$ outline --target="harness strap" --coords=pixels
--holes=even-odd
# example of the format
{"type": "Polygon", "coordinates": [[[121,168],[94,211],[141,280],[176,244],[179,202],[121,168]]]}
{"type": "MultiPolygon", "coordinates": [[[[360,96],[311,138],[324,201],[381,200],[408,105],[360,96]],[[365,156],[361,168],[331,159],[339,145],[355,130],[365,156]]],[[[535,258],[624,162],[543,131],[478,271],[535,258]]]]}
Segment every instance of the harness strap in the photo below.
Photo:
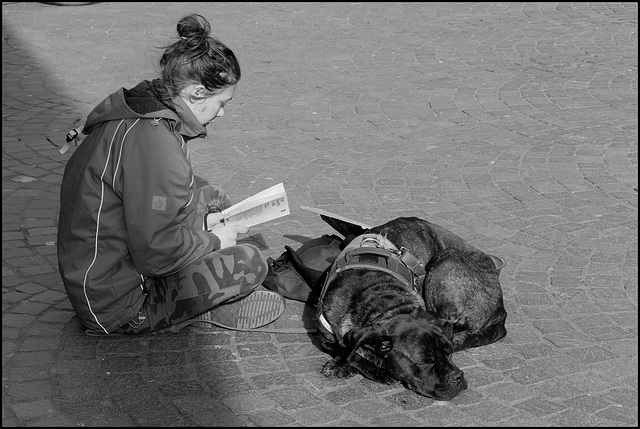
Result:
{"type": "Polygon", "coordinates": [[[361,247],[352,250],[346,253],[343,258],[336,259],[336,265],[334,275],[348,269],[366,268],[370,269],[373,267],[378,270],[388,273],[399,279],[409,287],[415,289],[413,273],[399,258],[387,249],[371,247],[361,247]]]}

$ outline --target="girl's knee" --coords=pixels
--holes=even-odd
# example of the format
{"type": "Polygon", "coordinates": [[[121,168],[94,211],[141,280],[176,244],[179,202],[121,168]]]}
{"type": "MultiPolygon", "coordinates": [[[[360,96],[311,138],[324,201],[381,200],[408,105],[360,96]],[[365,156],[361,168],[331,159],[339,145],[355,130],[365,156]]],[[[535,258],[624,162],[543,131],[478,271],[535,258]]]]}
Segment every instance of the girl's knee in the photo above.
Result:
{"type": "Polygon", "coordinates": [[[238,248],[241,253],[244,254],[250,265],[254,266],[262,270],[268,270],[268,265],[266,257],[258,247],[252,244],[248,243],[242,243],[230,247],[234,247],[238,248]]]}

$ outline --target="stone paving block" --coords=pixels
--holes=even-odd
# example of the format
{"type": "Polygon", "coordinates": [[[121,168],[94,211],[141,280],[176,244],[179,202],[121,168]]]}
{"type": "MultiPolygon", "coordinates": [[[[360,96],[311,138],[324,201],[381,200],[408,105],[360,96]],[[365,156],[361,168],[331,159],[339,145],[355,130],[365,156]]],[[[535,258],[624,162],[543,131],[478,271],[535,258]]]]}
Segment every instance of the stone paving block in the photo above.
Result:
{"type": "Polygon", "coordinates": [[[206,349],[190,349],[188,353],[188,361],[194,363],[212,363],[224,361],[233,361],[237,360],[237,358],[230,349],[212,349],[208,348],[206,349]]]}
{"type": "MultiPolygon", "coordinates": [[[[70,321],[75,314],[68,311],[64,311],[50,310],[40,315],[38,319],[40,322],[51,323],[66,323],[70,321]]],[[[45,301],[45,295],[49,296],[53,295],[48,292],[37,296],[31,299],[45,301]]],[[[53,299],[54,303],[57,300],[53,299]]],[[[56,294],[56,292],[52,292],[56,294]]]]}
{"type": "Polygon", "coordinates": [[[28,402],[17,403],[12,406],[12,410],[18,419],[30,421],[40,417],[48,419],[52,417],[55,413],[56,409],[51,400],[49,399],[42,399],[28,402]]]}
{"type": "Polygon", "coordinates": [[[396,427],[400,426],[405,427],[417,427],[422,426],[420,422],[406,415],[399,413],[389,414],[380,416],[372,419],[368,422],[370,425],[384,427],[396,427]]]}
{"type": "Polygon", "coordinates": [[[301,386],[292,386],[287,388],[270,391],[265,393],[265,396],[274,401],[281,407],[286,410],[290,410],[308,407],[318,405],[322,401],[301,386]]]}
{"type": "Polygon", "coordinates": [[[565,409],[566,409],[567,405],[553,402],[540,398],[531,398],[519,403],[514,405],[515,408],[521,409],[538,416],[545,416],[556,413],[565,409]]]}
{"type": "Polygon", "coordinates": [[[49,308],[48,304],[39,303],[24,301],[13,307],[12,311],[19,314],[36,315],[49,308]]]}
{"type": "Polygon", "coordinates": [[[506,378],[504,376],[500,371],[496,370],[492,370],[480,367],[473,367],[464,371],[467,382],[472,384],[474,388],[479,388],[479,387],[502,381],[506,378]]]}
{"type": "Polygon", "coordinates": [[[278,350],[273,344],[267,343],[260,343],[256,344],[243,344],[237,345],[237,349],[241,359],[244,359],[257,356],[273,356],[278,355],[278,350]]]}
{"type": "Polygon", "coordinates": [[[609,406],[609,402],[594,396],[588,395],[581,395],[576,397],[569,399],[563,402],[567,406],[582,412],[587,413],[591,413],[596,412],[605,408],[609,406]]]}
{"type": "Polygon", "coordinates": [[[602,392],[616,387],[617,383],[596,373],[587,372],[585,373],[581,372],[566,376],[545,380],[533,386],[538,391],[550,398],[569,398],[590,392],[602,392]]]}
{"type": "Polygon", "coordinates": [[[567,350],[566,355],[576,361],[576,363],[583,365],[590,363],[598,362],[616,358],[614,354],[608,351],[603,348],[596,346],[581,348],[567,350]]]}
{"type": "Polygon", "coordinates": [[[616,406],[624,406],[632,408],[634,407],[637,408],[638,404],[638,396],[637,392],[630,389],[622,388],[615,388],[606,392],[598,397],[610,402],[616,406]]]}
{"type": "Polygon", "coordinates": [[[367,395],[364,391],[360,389],[356,389],[352,387],[343,387],[345,388],[334,389],[328,392],[323,395],[323,399],[329,403],[338,406],[344,405],[349,402],[353,400],[365,399],[367,395]]]}
{"type": "Polygon", "coordinates": [[[147,364],[151,367],[161,367],[179,365],[184,365],[186,362],[186,358],[182,352],[165,352],[159,353],[149,353],[146,357],[147,364]]]}
{"type": "Polygon", "coordinates": [[[25,352],[45,350],[55,350],[59,347],[60,341],[60,337],[51,337],[47,338],[37,337],[29,338],[24,341],[20,347],[20,351],[25,352]]]}
{"type": "Polygon", "coordinates": [[[79,359],[64,361],[57,361],[52,371],[62,376],[66,376],[71,373],[74,374],[102,374],[101,365],[99,361],[92,359],[88,359],[85,357],[80,357],[79,359]]]}
{"type": "Polygon", "coordinates": [[[20,402],[29,402],[42,399],[51,398],[53,395],[52,387],[48,380],[35,380],[33,381],[26,381],[12,384],[8,392],[11,399],[17,403],[20,402]]]}
{"type": "Polygon", "coordinates": [[[178,411],[167,407],[157,407],[153,408],[145,407],[137,408],[128,412],[128,416],[130,416],[134,422],[136,426],[148,426],[157,427],[161,425],[175,427],[187,427],[191,426],[191,422],[183,417],[178,411]]]}
{"type": "Polygon", "coordinates": [[[273,356],[267,356],[248,358],[240,359],[239,364],[240,368],[249,375],[272,372],[282,370],[286,368],[285,361],[278,355],[273,356]]]}
{"type": "Polygon", "coordinates": [[[237,414],[246,414],[256,410],[271,409],[277,404],[272,399],[263,394],[251,392],[251,393],[239,395],[229,395],[225,397],[219,398],[227,407],[237,414]]]}
{"type": "Polygon", "coordinates": [[[203,378],[209,389],[211,390],[214,397],[222,399],[228,396],[232,396],[242,394],[255,394],[255,389],[251,383],[240,375],[231,374],[225,374],[225,377],[215,377],[203,378]]]}
{"type": "MultiPolygon", "coordinates": [[[[17,315],[17,317],[11,317],[7,316],[5,324],[5,319],[3,316],[3,326],[9,326],[22,327],[31,322],[35,317],[24,315],[17,315]]],[[[12,304],[14,303],[18,303],[30,298],[29,294],[13,292],[8,292],[3,294],[3,302],[12,304]]],[[[3,286],[10,286],[5,283],[5,278],[3,278],[3,286]]]]}
{"type": "Polygon", "coordinates": [[[637,419],[637,411],[629,408],[618,406],[613,406],[601,411],[596,413],[597,416],[615,422],[618,424],[632,425],[637,419]]]}
{"type": "Polygon", "coordinates": [[[404,388],[402,391],[384,396],[385,401],[389,404],[407,410],[418,410],[431,405],[435,402],[433,399],[418,395],[404,388]]]}
{"type": "Polygon", "coordinates": [[[217,362],[213,364],[199,364],[195,366],[194,372],[199,379],[204,380],[215,380],[221,378],[236,376],[240,376],[242,374],[239,367],[236,362],[217,362]]]}
{"type": "Polygon", "coordinates": [[[335,426],[335,422],[339,420],[344,413],[344,411],[330,405],[323,405],[316,407],[307,408],[303,410],[290,413],[302,426],[318,425],[329,426],[335,426]]]}
{"type": "Polygon", "coordinates": [[[100,365],[101,370],[105,373],[133,372],[141,370],[144,366],[144,362],[140,356],[119,356],[115,355],[113,356],[104,356],[100,365]]]}
{"type": "Polygon", "coordinates": [[[121,394],[125,393],[134,394],[145,384],[141,374],[110,374],[101,379],[106,385],[112,394],[121,394]]]}
{"type": "Polygon", "coordinates": [[[515,409],[509,406],[505,406],[489,401],[484,401],[486,402],[471,405],[462,409],[465,413],[480,421],[491,423],[501,421],[517,415],[518,413],[515,409]]]}
{"type": "Polygon", "coordinates": [[[328,360],[330,356],[327,355],[314,345],[309,343],[300,343],[302,344],[285,345],[280,348],[280,354],[286,359],[295,359],[313,357],[325,357],[325,360],[328,360]]]}
{"type": "Polygon", "coordinates": [[[11,360],[12,366],[17,368],[24,367],[48,367],[47,363],[51,361],[53,353],[49,351],[34,351],[30,352],[16,352],[11,356],[11,360]]]}
{"type": "Polygon", "coordinates": [[[564,427],[573,426],[593,427],[600,426],[611,426],[616,423],[603,417],[596,416],[595,414],[587,413],[573,409],[566,409],[557,414],[549,417],[549,423],[564,427]]]}
{"type": "Polygon", "coordinates": [[[199,381],[176,380],[175,382],[163,384],[161,380],[158,387],[159,391],[164,395],[168,397],[177,396],[193,396],[204,395],[206,391],[200,383],[199,381]]]}
{"type": "Polygon", "coordinates": [[[539,395],[538,392],[528,386],[524,386],[510,381],[504,381],[489,385],[478,387],[479,394],[489,397],[494,397],[510,404],[539,395]]]}
{"type": "Polygon", "coordinates": [[[159,411],[162,406],[160,396],[155,389],[139,389],[136,395],[131,396],[130,392],[115,394],[111,397],[113,402],[119,411],[128,414],[135,411],[142,410],[146,413],[153,411],[151,410],[159,411]]]}
{"type": "Polygon", "coordinates": [[[251,383],[256,386],[256,388],[260,390],[269,389],[286,386],[292,386],[298,383],[294,375],[286,371],[273,371],[271,373],[253,376],[249,379],[251,383]]]}
{"type": "Polygon", "coordinates": [[[177,366],[169,367],[159,366],[155,367],[149,366],[144,368],[143,373],[145,381],[143,384],[155,388],[157,383],[169,383],[182,381],[188,383],[193,380],[205,381],[195,375],[193,372],[191,367],[185,366],[177,366]]]}
{"type": "Polygon", "coordinates": [[[30,283],[26,283],[16,287],[17,291],[28,294],[33,295],[47,290],[44,286],[37,284],[30,283]]]}
{"type": "Polygon", "coordinates": [[[311,374],[319,373],[325,363],[328,359],[325,357],[312,357],[314,358],[300,359],[287,359],[286,364],[287,368],[294,374],[306,374],[313,373],[311,374]]]}
{"type": "MultiPolygon", "coordinates": [[[[87,337],[83,335],[78,338],[78,343],[86,345],[94,345],[98,351],[106,357],[111,358],[107,355],[136,354],[143,354],[146,350],[145,345],[138,340],[139,339],[134,337],[128,338],[117,337],[109,338],[95,338],[94,343],[88,343],[86,339],[87,337]]],[[[64,339],[71,342],[71,338],[67,337],[64,339]]]]}
{"type": "Polygon", "coordinates": [[[108,392],[105,386],[98,381],[88,377],[70,379],[69,377],[63,378],[58,377],[58,384],[60,395],[64,403],[75,404],[86,402],[90,402],[94,403],[100,401],[108,392]]]}
{"type": "Polygon", "coordinates": [[[90,402],[69,404],[62,407],[62,411],[68,416],[73,425],[78,426],[87,426],[98,427],[107,425],[111,425],[116,427],[121,426],[133,426],[133,420],[125,414],[120,412],[114,408],[113,404],[107,401],[90,402]]]}
{"type": "Polygon", "coordinates": [[[289,425],[295,423],[295,419],[277,410],[259,410],[261,411],[252,412],[248,414],[248,418],[251,422],[257,426],[263,426],[267,427],[289,425]]]}
{"type": "Polygon", "coordinates": [[[231,339],[229,335],[222,333],[216,333],[209,334],[201,334],[197,333],[195,336],[196,346],[209,346],[230,345],[231,339]]]}
{"type": "Polygon", "coordinates": [[[197,426],[234,427],[251,426],[246,418],[242,416],[237,416],[217,400],[201,396],[181,396],[172,400],[172,404],[185,416],[197,426]]]}

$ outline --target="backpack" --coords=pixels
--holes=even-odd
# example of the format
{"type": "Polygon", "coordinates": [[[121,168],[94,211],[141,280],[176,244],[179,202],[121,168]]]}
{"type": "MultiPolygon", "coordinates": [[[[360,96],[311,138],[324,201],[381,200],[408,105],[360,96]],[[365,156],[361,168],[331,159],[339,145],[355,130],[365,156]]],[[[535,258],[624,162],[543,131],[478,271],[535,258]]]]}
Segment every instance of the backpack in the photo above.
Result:
{"type": "MultiPolygon", "coordinates": [[[[287,252],[283,252],[277,259],[266,258],[270,268],[263,286],[282,295],[286,298],[303,302],[315,307],[321,291],[312,289],[295,269],[288,257],[287,252]]],[[[324,235],[320,237],[309,240],[295,251],[301,258],[307,266],[319,271],[323,271],[330,267],[341,252],[342,239],[335,235],[324,235]]]]}

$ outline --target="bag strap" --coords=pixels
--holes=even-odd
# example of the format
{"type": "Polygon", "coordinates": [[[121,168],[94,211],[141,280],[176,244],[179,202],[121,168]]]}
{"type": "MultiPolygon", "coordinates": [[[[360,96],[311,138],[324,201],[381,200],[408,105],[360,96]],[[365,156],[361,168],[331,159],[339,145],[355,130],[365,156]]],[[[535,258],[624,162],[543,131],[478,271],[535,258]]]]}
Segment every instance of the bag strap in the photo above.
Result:
{"type": "Polygon", "coordinates": [[[209,320],[189,319],[166,329],[168,330],[176,332],[193,323],[207,323],[229,330],[248,332],[282,333],[287,334],[311,334],[319,332],[314,328],[241,328],[234,328],[222,325],[214,321],[209,320]]]}

